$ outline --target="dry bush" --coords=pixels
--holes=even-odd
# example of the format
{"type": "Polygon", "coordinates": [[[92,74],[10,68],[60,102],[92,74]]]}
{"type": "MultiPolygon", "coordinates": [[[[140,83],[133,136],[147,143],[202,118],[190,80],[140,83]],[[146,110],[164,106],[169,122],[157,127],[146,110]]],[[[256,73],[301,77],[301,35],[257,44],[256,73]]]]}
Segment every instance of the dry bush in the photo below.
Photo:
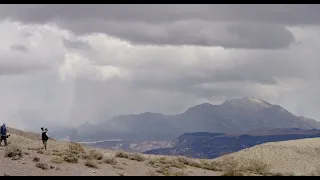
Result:
{"type": "Polygon", "coordinates": [[[5,148],[4,152],[5,150],[5,157],[19,157],[19,158],[23,156],[22,153],[22,148],[16,145],[9,145],[5,148]]]}
{"type": "Polygon", "coordinates": [[[70,144],[69,142],[69,147],[68,151],[74,154],[76,154],[76,155],[81,153],[85,153],[85,149],[81,144],[73,142],[71,142],[70,144]]]}
{"type": "Polygon", "coordinates": [[[31,153],[27,152],[24,152],[25,155],[29,155],[31,153]]]}
{"type": "Polygon", "coordinates": [[[147,172],[147,175],[150,176],[159,176],[159,174],[158,173],[154,171],[149,169],[147,172]]]}
{"type": "Polygon", "coordinates": [[[60,164],[65,160],[63,158],[58,156],[54,156],[51,160],[51,162],[58,164],[60,164]]]}
{"type": "Polygon", "coordinates": [[[40,158],[35,156],[34,158],[33,156],[33,161],[35,162],[39,162],[40,160],[40,158]]]}
{"type": "Polygon", "coordinates": [[[268,164],[264,163],[263,161],[257,160],[250,160],[249,164],[245,165],[247,166],[242,167],[244,171],[248,171],[259,174],[264,175],[270,174],[269,173],[269,168],[268,164]]]}
{"type": "Polygon", "coordinates": [[[130,155],[131,154],[121,151],[120,151],[116,153],[115,157],[122,158],[123,158],[127,159],[130,155]]]}
{"type": "Polygon", "coordinates": [[[4,176],[11,176],[8,174],[4,173],[3,177],[4,176]]]}
{"type": "Polygon", "coordinates": [[[136,154],[131,154],[128,159],[141,162],[145,161],[144,155],[143,157],[141,154],[135,153],[136,154]]]}
{"type": "Polygon", "coordinates": [[[94,161],[92,160],[89,160],[85,161],[85,166],[92,168],[98,169],[98,167],[94,161]]]}
{"type": "Polygon", "coordinates": [[[220,176],[243,176],[245,175],[238,170],[236,169],[230,169],[226,171],[220,176]]]}
{"type": "Polygon", "coordinates": [[[142,162],[145,161],[144,155],[143,157],[141,154],[135,153],[134,154],[126,153],[122,151],[118,152],[117,152],[115,156],[115,157],[128,159],[131,160],[142,162]]]}
{"type": "Polygon", "coordinates": [[[157,158],[149,160],[148,163],[150,165],[153,167],[157,168],[158,167],[167,167],[184,168],[185,166],[186,165],[180,162],[176,159],[172,160],[167,160],[166,158],[162,157],[161,158],[157,158]]]}
{"type": "Polygon", "coordinates": [[[100,152],[95,150],[91,150],[90,149],[89,154],[90,159],[102,160],[104,156],[103,153],[100,152]]]}
{"type": "Polygon", "coordinates": [[[169,168],[167,167],[161,167],[160,169],[156,170],[156,172],[161,174],[165,176],[170,176],[171,174],[171,172],[169,168]]]}
{"type": "Polygon", "coordinates": [[[201,166],[200,168],[208,170],[214,171],[218,170],[217,165],[214,161],[211,161],[211,162],[207,160],[201,160],[200,163],[201,161],[200,166],[201,166]]]}
{"type": "Polygon", "coordinates": [[[66,153],[68,154],[63,155],[63,157],[61,158],[65,159],[63,160],[69,163],[78,163],[78,159],[75,155],[71,153],[66,153]]]}
{"type": "Polygon", "coordinates": [[[116,159],[112,157],[105,157],[103,160],[104,163],[112,165],[116,165],[117,163],[116,159]]]}
{"type": "Polygon", "coordinates": [[[177,160],[179,162],[186,165],[194,167],[201,168],[202,167],[201,164],[198,163],[190,159],[183,157],[178,157],[177,160]]]}
{"type": "Polygon", "coordinates": [[[37,164],[36,162],[36,167],[37,167],[44,170],[49,169],[49,166],[47,164],[38,162],[37,164]]]}
{"type": "Polygon", "coordinates": [[[55,151],[51,153],[53,154],[52,155],[61,157],[67,153],[63,151],[55,151]]]}
{"type": "Polygon", "coordinates": [[[177,172],[172,172],[170,176],[188,176],[188,174],[182,171],[175,171],[177,172]]]}
{"type": "Polygon", "coordinates": [[[79,153],[77,157],[85,160],[89,160],[93,158],[88,155],[90,154],[85,153],[81,153],[80,155],[79,153]]]}

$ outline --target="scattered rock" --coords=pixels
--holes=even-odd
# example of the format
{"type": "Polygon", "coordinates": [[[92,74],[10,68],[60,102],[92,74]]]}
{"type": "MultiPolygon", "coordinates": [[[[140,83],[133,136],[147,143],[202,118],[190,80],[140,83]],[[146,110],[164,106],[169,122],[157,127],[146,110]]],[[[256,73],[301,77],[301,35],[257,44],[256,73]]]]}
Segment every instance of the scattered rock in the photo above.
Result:
{"type": "Polygon", "coordinates": [[[16,156],[11,159],[14,160],[19,160],[20,158],[19,154],[18,156],[17,154],[16,156]]]}
{"type": "Polygon", "coordinates": [[[49,168],[49,166],[47,164],[38,162],[36,165],[36,167],[40,168],[44,170],[50,169],[49,168]]]}
{"type": "Polygon", "coordinates": [[[40,160],[40,158],[35,156],[34,158],[33,156],[33,161],[35,162],[39,162],[40,160]]]}

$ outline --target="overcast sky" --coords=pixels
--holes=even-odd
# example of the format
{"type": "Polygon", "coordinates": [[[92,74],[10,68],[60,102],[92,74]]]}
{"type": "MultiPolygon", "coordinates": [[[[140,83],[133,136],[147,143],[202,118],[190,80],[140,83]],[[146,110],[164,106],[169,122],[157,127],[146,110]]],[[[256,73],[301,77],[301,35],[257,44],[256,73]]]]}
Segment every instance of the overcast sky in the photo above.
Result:
{"type": "Polygon", "coordinates": [[[98,122],[120,114],[147,112],[160,112],[168,114],[179,113],[194,105],[205,102],[217,104],[229,99],[248,96],[255,97],[283,106],[291,112],[320,120],[320,58],[320,5],[136,5],[10,5],[0,4],[0,121],[5,121],[10,126],[27,129],[47,123],[55,125],[77,126],[85,121],[98,122]]]}

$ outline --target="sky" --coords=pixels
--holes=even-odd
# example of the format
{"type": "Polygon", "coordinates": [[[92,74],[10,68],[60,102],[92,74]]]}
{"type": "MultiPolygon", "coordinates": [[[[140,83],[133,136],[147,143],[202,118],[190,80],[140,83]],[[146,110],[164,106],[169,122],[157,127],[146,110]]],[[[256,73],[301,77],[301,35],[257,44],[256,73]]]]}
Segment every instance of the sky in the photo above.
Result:
{"type": "Polygon", "coordinates": [[[226,100],[241,97],[254,97],[282,106],[297,115],[302,115],[320,120],[320,87],[319,83],[320,71],[320,6],[308,4],[292,5],[242,5],[202,4],[142,5],[138,4],[126,5],[107,4],[103,5],[12,5],[0,4],[0,119],[11,126],[23,129],[31,129],[43,125],[75,127],[85,122],[97,123],[118,115],[145,112],[156,112],[168,114],[180,113],[192,106],[202,103],[220,104],[226,100]]]}

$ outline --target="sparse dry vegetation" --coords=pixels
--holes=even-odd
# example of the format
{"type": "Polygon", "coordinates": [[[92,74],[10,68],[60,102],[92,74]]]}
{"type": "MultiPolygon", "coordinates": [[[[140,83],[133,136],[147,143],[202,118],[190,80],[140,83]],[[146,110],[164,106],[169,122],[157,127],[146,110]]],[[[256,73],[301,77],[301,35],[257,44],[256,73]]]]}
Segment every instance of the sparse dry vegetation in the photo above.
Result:
{"type": "Polygon", "coordinates": [[[68,153],[64,155],[63,155],[62,159],[63,158],[65,162],[72,163],[78,163],[78,156],[77,158],[74,154],[70,153],[68,153]]]}
{"type": "Polygon", "coordinates": [[[45,170],[49,169],[49,166],[47,164],[38,162],[37,164],[36,162],[36,167],[40,168],[41,169],[45,170]]]}
{"type": "Polygon", "coordinates": [[[142,162],[146,160],[145,159],[143,155],[136,153],[133,154],[124,152],[122,151],[118,152],[117,152],[115,156],[115,157],[128,159],[131,160],[142,162]]]}
{"type": "Polygon", "coordinates": [[[181,168],[185,168],[185,164],[182,163],[177,160],[178,159],[169,160],[166,158],[162,157],[160,158],[155,158],[148,161],[148,164],[152,166],[153,167],[157,168],[158,167],[170,167],[181,168]]]}
{"type": "Polygon", "coordinates": [[[105,157],[103,160],[104,163],[112,165],[116,165],[117,163],[116,159],[112,157],[105,157]]]}
{"type": "Polygon", "coordinates": [[[92,160],[89,160],[85,161],[85,166],[92,168],[98,169],[98,167],[96,163],[92,160]]]}
{"type": "Polygon", "coordinates": [[[201,164],[196,162],[191,159],[183,157],[178,157],[177,160],[179,162],[186,165],[194,167],[201,168],[202,167],[201,164]]]}
{"type": "Polygon", "coordinates": [[[54,156],[51,160],[52,163],[60,164],[65,160],[63,158],[58,156],[54,156]]]}
{"type": "Polygon", "coordinates": [[[89,158],[92,159],[98,160],[102,160],[104,156],[103,153],[100,152],[96,150],[90,150],[89,153],[89,158]]]}
{"type": "Polygon", "coordinates": [[[85,153],[85,149],[81,144],[73,142],[69,143],[69,150],[68,148],[69,152],[71,152],[72,154],[76,154],[76,155],[81,153],[85,153]]]}
{"type": "Polygon", "coordinates": [[[16,145],[9,145],[5,148],[4,152],[5,150],[5,157],[19,157],[19,158],[23,156],[22,153],[22,148],[16,145]]]}

